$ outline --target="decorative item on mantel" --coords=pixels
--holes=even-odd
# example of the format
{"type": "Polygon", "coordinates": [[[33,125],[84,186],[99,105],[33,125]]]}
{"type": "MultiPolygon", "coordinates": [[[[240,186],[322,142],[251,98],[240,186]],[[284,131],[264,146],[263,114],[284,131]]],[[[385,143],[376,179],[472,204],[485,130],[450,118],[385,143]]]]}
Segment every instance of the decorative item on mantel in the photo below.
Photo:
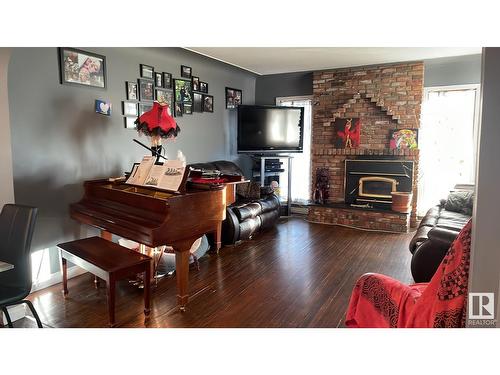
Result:
{"type": "Polygon", "coordinates": [[[135,122],[138,133],[143,134],[151,138],[151,149],[152,155],[157,157],[156,163],[159,163],[159,160],[162,155],[162,139],[173,139],[180,133],[180,129],[171,114],[169,105],[165,103],[165,104],[155,101],[151,110],[139,116],[135,122]]]}
{"type": "Polygon", "coordinates": [[[361,122],[359,118],[336,118],[334,122],[334,138],[335,148],[358,148],[360,143],[360,138],[361,122]]]}

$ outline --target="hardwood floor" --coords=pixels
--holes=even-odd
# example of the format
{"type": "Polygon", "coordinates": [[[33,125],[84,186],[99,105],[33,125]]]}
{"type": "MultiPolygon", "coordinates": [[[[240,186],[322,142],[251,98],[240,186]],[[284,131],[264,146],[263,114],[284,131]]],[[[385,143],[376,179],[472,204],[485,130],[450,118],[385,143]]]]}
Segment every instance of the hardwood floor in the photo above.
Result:
{"type": "MultiPolygon", "coordinates": [[[[365,272],[376,272],[386,274],[406,283],[412,282],[410,271],[410,254],[407,246],[413,234],[393,234],[369,232],[340,227],[309,223],[299,218],[283,219],[275,229],[256,235],[255,239],[234,247],[223,247],[218,255],[212,254],[200,259],[200,270],[190,269],[190,301],[184,314],[176,308],[175,278],[162,279],[152,291],[152,308],[150,322],[144,323],[142,291],[124,282],[117,285],[116,320],[118,327],[341,327],[353,285],[358,277],[365,272]]],[[[68,281],[69,297],[64,300],[61,284],[37,292],[30,296],[44,324],[48,327],[107,327],[108,321],[105,284],[95,290],[92,275],[85,274],[68,281]]],[[[33,326],[27,318],[17,322],[17,326],[33,326]]]]}

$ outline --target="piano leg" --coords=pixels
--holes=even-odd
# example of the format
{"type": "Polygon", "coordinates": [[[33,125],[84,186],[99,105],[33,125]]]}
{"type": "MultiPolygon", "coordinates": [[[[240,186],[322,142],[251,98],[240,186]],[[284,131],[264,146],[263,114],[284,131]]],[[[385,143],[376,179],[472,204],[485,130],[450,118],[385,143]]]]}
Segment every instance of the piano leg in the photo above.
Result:
{"type": "Polygon", "coordinates": [[[215,245],[217,253],[218,254],[221,247],[221,243],[222,227],[222,222],[219,222],[216,228],[215,233],[215,245]]]}
{"type": "Polygon", "coordinates": [[[177,294],[177,303],[181,311],[184,312],[188,302],[189,292],[189,269],[190,249],[195,240],[194,238],[193,240],[180,242],[172,245],[174,249],[176,258],[176,272],[177,294]]]}

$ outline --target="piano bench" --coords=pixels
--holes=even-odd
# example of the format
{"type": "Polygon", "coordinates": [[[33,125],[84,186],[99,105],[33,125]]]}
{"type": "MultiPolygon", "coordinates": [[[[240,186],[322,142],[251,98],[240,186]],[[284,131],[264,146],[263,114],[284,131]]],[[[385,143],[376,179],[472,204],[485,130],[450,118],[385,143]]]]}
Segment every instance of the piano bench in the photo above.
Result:
{"type": "Polygon", "coordinates": [[[135,251],[121,246],[117,244],[99,237],[92,237],[88,238],[64,243],[57,245],[61,253],[63,278],[63,292],[66,297],[68,293],[67,282],[67,260],[106,281],[107,285],[108,299],[109,323],[111,327],[115,327],[115,283],[123,278],[140,273],[144,273],[144,301],[145,307],[144,312],[147,320],[150,313],[150,292],[151,270],[151,258],[135,251]]]}

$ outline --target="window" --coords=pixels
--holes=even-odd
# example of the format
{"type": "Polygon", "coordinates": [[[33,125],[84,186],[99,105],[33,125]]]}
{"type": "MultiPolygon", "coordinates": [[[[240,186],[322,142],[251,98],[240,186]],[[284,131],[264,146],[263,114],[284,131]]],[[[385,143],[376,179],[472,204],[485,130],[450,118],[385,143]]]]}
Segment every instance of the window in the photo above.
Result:
{"type": "MultiPolygon", "coordinates": [[[[312,98],[308,96],[301,96],[299,97],[286,97],[276,98],[276,105],[283,106],[304,107],[304,123],[303,146],[303,153],[293,154],[292,167],[292,176],[291,176],[293,187],[291,193],[293,203],[307,203],[311,198],[311,193],[310,189],[311,183],[311,136],[312,114],[312,98]]],[[[288,189],[285,185],[284,190],[288,189]]]]}
{"type": "Polygon", "coordinates": [[[426,89],[422,110],[422,119],[418,137],[420,150],[419,181],[418,214],[423,215],[431,207],[439,203],[440,199],[445,198],[450,190],[457,184],[474,184],[475,173],[476,137],[479,103],[479,85],[435,87],[426,89]]]}

